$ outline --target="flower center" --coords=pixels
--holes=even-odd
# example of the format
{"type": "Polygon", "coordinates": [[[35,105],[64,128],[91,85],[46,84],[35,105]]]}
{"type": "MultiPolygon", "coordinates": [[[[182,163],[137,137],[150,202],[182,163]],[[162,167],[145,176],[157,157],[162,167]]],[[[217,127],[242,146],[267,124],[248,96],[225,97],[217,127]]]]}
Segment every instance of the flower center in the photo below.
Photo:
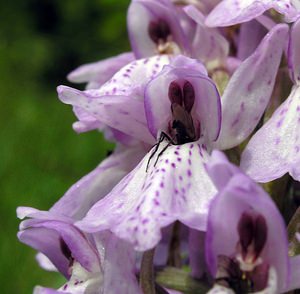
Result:
{"type": "Polygon", "coordinates": [[[165,21],[160,19],[156,21],[151,21],[148,27],[148,32],[151,39],[156,45],[157,46],[156,51],[157,49],[158,54],[179,54],[181,50],[180,49],[178,45],[173,41],[172,34],[169,24],[165,21]]]}
{"type": "Polygon", "coordinates": [[[237,228],[239,239],[234,256],[230,257],[222,255],[218,256],[218,268],[216,280],[217,284],[233,289],[237,293],[250,293],[263,290],[267,287],[270,267],[260,256],[265,246],[267,238],[267,227],[265,218],[261,215],[248,210],[241,215],[237,228]]]}
{"type": "Polygon", "coordinates": [[[200,137],[196,135],[196,132],[191,112],[192,111],[195,99],[195,94],[193,86],[190,82],[184,81],[180,83],[177,81],[173,81],[169,86],[169,90],[168,94],[171,105],[172,119],[169,126],[169,133],[172,140],[175,145],[179,145],[195,141],[200,137]]]}

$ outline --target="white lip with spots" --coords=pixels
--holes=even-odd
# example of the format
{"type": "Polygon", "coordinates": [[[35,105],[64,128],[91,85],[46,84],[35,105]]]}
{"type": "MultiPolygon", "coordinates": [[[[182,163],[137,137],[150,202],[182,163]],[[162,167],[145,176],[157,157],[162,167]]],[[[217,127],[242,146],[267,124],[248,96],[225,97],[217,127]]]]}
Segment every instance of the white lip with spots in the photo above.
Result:
{"type": "Polygon", "coordinates": [[[182,222],[190,227],[200,230],[205,230],[210,201],[216,193],[216,189],[207,174],[205,168],[205,163],[210,159],[205,145],[199,141],[178,146],[174,145],[169,146],[160,156],[155,166],[156,158],[168,142],[163,142],[151,160],[147,172],[146,168],[152,151],[147,154],[139,165],[129,174],[102,200],[92,207],[85,218],[76,224],[81,229],[91,232],[100,231],[109,228],[118,236],[134,244],[135,249],[143,251],[154,247],[159,241],[161,237],[160,229],[177,220],[182,222]]]}

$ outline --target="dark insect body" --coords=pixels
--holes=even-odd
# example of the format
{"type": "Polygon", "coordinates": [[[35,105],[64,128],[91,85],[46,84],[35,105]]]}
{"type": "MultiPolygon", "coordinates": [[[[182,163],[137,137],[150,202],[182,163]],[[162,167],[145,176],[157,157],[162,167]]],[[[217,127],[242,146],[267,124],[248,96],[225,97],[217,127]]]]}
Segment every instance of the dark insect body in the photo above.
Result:
{"type": "Polygon", "coordinates": [[[158,142],[155,146],[154,150],[150,156],[148,161],[146,171],[148,170],[149,163],[158,150],[161,143],[166,139],[168,140],[168,144],[158,153],[154,166],[155,166],[159,158],[170,145],[180,145],[191,142],[195,141],[197,137],[191,113],[194,104],[195,98],[195,93],[193,87],[191,83],[187,81],[184,82],[182,87],[175,81],[170,84],[168,93],[169,99],[171,103],[171,107],[172,119],[169,127],[168,134],[162,131],[158,142]]]}

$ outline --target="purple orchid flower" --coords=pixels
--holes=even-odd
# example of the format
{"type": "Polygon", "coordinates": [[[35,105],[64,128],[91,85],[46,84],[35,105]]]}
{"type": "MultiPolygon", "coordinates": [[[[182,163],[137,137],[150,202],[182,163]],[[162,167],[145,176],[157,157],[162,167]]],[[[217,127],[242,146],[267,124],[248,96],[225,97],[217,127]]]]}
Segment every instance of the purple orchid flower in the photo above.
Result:
{"type": "MultiPolygon", "coordinates": [[[[209,182],[203,166],[208,157],[207,146],[201,142],[207,140],[213,140],[217,138],[220,127],[220,100],[216,89],[213,83],[208,77],[202,64],[184,57],[176,57],[170,65],[164,67],[160,74],[150,82],[146,88],[145,96],[146,114],[150,131],[155,138],[162,130],[168,132],[174,125],[174,120],[170,111],[171,105],[179,120],[183,114],[189,122],[193,138],[187,138],[187,145],[169,146],[158,159],[155,165],[155,158],[151,159],[151,151],[146,155],[140,164],[115,187],[103,200],[98,202],[88,213],[86,218],[76,224],[86,231],[99,231],[108,228],[117,235],[134,243],[135,249],[143,251],[153,247],[157,244],[161,237],[160,229],[173,222],[177,219],[191,227],[203,230],[206,225],[204,216],[209,202],[216,190],[209,182]],[[170,97],[165,100],[161,99],[161,103],[157,103],[157,87],[163,90],[160,97],[170,97]],[[201,195],[203,199],[201,202],[197,201],[201,195]],[[200,182],[204,185],[195,184],[200,182]]],[[[169,144],[163,141],[158,147],[157,153],[161,152],[169,144]]]]}
{"type": "Polygon", "coordinates": [[[281,106],[280,105],[268,122],[259,130],[255,134],[251,139],[243,152],[241,160],[241,168],[256,181],[263,182],[267,182],[280,177],[288,172],[295,180],[300,180],[300,171],[299,167],[300,159],[300,133],[299,129],[300,115],[300,105],[299,101],[300,93],[300,61],[299,56],[300,44],[299,40],[300,28],[300,19],[292,27],[290,36],[289,53],[289,62],[291,70],[291,75],[294,82],[294,85],[289,96],[281,106]]]}
{"type": "Polygon", "coordinates": [[[206,256],[208,265],[218,287],[208,293],[216,293],[217,289],[222,291],[217,293],[234,293],[230,289],[237,293],[280,293],[300,287],[299,277],[291,276],[292,272],[299,272],[300,264],[300,256],[289,258],[287,236],[284,221],[272,200],[261,187],[256,184],[236,167],[231,164],[221,152],[215,151],[212,154],[212,159],[207,165],[208,172],[219,191],[211,204],[208,219],[208,226],[206,234],[206,256]]]}
{"type": "Polygon", "coordinates": [[[148,57],[159,54],[167,54],[176,55],[181,54],[199,59],[204,62],[216,59],[224,59],[228,54],[229,48],[228,43],[224,37],[215,29],[210,29],[204,26],[204,17],[200,11],[196,8],[196,5],[179,6],[174,4],[168,0],[159,1],[157,0],[133,0],[128,11],[128,30],[132,48],[137,58],[148,57]]]}
{"type": "Polygon", "coordinates": [[[31,208],[22,207],[17,209],[19,218],[30,217],[21,223],[18,235],[20,241],[30,246],[46,255],[57,269],[69,280],[62,287],[57,290],[40,287],[36,287],[34,293],[38,294],[63,293],[72,293],[76,294],[93,293],[126,293],[130,294],[135,293],[141,293],[135,274],[135,255],[130,245],[125,243],[108,232],[101,232],[101,234],[84,234],[72,225],[72,219],[48,212],[39,211],[31,208]]]}
{"type": "Polygon", "coordinates": [[[281,14],[283,14],[287,22],[293,22],[299,17],[300,13],[300,4],[299,0],[282,0],[278,1],[274,0],[223,0],[213,9],[207,17],[205,22],[207,26],[215,27],[220,26],[228,26],[249,21],[261,15],[266,11],[270,9],[274,9],[281,14]]]}
{"type": "MultiPolygon", "coordinates": [[[[163,132],[169,135],[178,146],[163,141],[159,146],[155,157],[151,155],[153,151],[147,154],[139,165],[112,190],[105,198],[94,205],[83,221],[76,223],[81,229],[92,232],[109,228],[118,236],[132,242],[137,250],[145,250],[154,247],[161,237],[160,228],[166,226],[178,219],[190,227],[200,230],[206,230],[206,217],[209,203],[214,195],[215,188],[208,178],[203,165],[209,160],[209,149],[218,136],[221,124],[220,117],[220,101],[214,85],[208,77],[202,65],[191,59],[179,56],[172,61],[170,65],[165,66],[161,72],[150,80],[145,89],[145,119],[152,137],[158,137],[163,132]],[[183,123],[184,134],[177,134],[181,127],[176,126],[176,119],[183,123]],[[167,97],[160,100],[156,97],[167,97]]],[[[240,128],[236,127],[243,134],[236,137],[228,132],[228,136],[223,135],[224,141],[216,141],[223,147],[234,143],[238,144],[250,134],[263,111],[255,105],[254,101],[257,97],[246,87],[255,80],[255,74],[264,72],[265,76],[256,86],[256,91],[269,97],[279,63],[287,30],[287,25],[279,25],[271,31],[269,35],[265,37],[257,51],[247,59],[235,73],[228,86],[230,90],[224,100],[232,104],[236,100],[247,105],[240,114],[240,128]],[[233,85],[244,85],[239,93],[233,85]],[[244,124],[243,114],[248,121],[244,124]],[[254,75],[248,74],[253,69],[254,75]]],[[[75,103],[88,110],[88,101],[97,101],[98,97],[87,99],[85,93],[68,88],[62,88],[61,99],[70,103],[75,103]]],[[[224,125],[228,124],[231,130],[235,117],[231,117],[228,108],[223,117],[224,125]]],[[[126,132],[133,132],[136,128],[136,123],[127,124],[126,132]]],[[[132,99],[132,103],[143,100],[143,96],[138,99],[132,99]]],[[[135,70],[131,74],[135,78],[135,70]]],[[[141,69],[137,66],[139,75],[141,69]]],[[[120,126],[124,132],[123,126],[124,122],[120,126]]],[[[143,68],[146,73],[150,70],[143,68]]]]}

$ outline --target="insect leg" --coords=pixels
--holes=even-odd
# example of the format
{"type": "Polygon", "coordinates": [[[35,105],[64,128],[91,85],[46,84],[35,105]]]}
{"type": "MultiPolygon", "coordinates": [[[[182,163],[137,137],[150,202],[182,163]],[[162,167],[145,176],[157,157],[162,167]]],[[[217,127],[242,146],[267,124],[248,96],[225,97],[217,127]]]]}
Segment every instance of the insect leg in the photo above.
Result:
{"type": "Polygon", "coordinates": [[[146,172],[148,171],[148,168],[151,160],[157,151],[160,145],[165,138],[168,138],[169,140],[169,136],[166,133],[162,132],[161,132],[159,140],[153,147],[155,146],[155,148],[151,154],[149,158],[147,163],[146,172]]]}

